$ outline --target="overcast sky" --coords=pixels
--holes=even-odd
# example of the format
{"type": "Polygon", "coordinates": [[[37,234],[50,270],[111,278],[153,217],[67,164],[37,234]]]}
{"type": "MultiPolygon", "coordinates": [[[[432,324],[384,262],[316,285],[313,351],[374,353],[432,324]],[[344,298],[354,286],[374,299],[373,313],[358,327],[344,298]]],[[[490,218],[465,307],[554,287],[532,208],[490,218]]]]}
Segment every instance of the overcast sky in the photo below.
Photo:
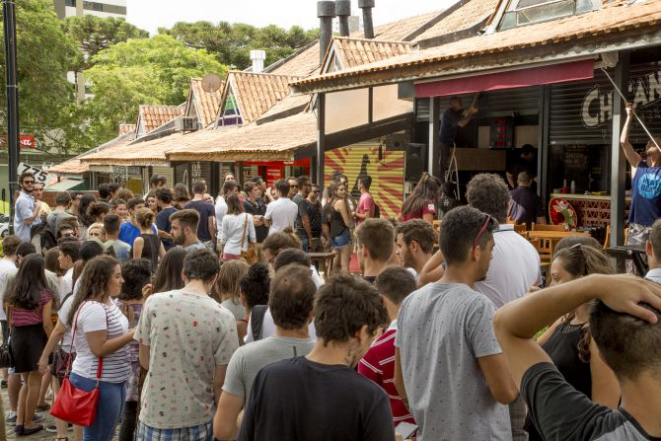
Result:
{"type": "MultiPolygon", "coordinates": [[[[287,28],[297,24],[307,29],[319,26],[316,16],[316,0],[147,0],[128,0],[128,21],[154,35],[159,27],[169,27],[178,21],[194,22],[198,20],[240,22],[260,26],[272,24],[287,28]]],[[[441,9],[446,5],[453,3],[453,0],[376,0],[374,11],[374,20],[376,25],[390,22],[415,15],[441,9]]],[[[354,15],[360,15],[356,0],[351,0],[354,15]]]]}

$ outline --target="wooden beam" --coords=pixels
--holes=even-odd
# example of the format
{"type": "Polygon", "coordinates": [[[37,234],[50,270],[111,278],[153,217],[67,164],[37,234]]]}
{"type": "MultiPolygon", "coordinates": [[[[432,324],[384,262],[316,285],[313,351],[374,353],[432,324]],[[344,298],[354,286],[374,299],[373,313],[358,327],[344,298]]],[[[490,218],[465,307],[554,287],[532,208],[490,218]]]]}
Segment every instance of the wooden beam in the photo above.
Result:
{"type": "Polygon", "coordinates": [[[324,183],[324,162],[325,152],[327,148],[326,144],[327,140],[325,131],[326,129],[325,119],[326,115],[326,95],[322,93],[318,95],[317,103],[318,111],[318,136],[316,154],[316,177],[317,183],[323,191],[324,183]]]}
{"type": "Polygon", "coordinates": [[[326,135],[325,144],[326,151],[354,144],[372,139],[389,134],[409,129],[413,126],[413,113],[401,115],[375,122],[371,124],[366,124],[338,132],[326,135]]]}

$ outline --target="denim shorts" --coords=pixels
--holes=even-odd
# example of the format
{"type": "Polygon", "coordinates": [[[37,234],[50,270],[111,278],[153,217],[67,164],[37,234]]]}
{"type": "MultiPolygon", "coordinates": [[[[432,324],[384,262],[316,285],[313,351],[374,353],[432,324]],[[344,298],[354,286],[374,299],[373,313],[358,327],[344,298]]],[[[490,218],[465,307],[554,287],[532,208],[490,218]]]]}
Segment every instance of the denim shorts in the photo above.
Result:
{"type": "Polygon", "coordinates": [[[345,229],[340,235],[333,238],[332,238],[331,242],[333,250],[334,249],[341,249],[351,245],[351,240],[348,229],[345,229]]]}

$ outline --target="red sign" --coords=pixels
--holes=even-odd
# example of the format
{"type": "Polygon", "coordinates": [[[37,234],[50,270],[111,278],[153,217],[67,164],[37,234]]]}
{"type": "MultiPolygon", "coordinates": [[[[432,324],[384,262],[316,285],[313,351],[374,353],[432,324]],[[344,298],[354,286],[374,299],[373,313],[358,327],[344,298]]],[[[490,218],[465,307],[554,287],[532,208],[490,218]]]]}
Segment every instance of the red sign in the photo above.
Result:
{"type": "Polygon", "coordinates": [[[266,183],[269,187],[275,184],[275,182],[279,180],[284,178],[284,166],[280,165],[267,165],[266,168],[266,183]]]}
{"type": "MultiPolygon", "coordinates": [[[[21,134],[19,137],[19,146],[22,148],[36,148],[36,141],[33,135],[21,134]]],[[[7,135],[0,135],[0,148],[3,148],[7,146],[8,139],[7,135]]]]}

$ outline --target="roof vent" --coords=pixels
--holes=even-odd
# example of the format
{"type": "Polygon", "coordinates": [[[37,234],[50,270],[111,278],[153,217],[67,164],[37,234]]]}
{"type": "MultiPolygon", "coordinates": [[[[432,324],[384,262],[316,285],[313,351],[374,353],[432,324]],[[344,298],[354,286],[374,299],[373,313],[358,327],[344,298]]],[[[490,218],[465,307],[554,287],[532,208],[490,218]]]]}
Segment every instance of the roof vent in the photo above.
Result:
{"type": "Polygon", "coordinates": [[[252,73],[261,73],[264,69],[264,63],[266,55],[264,50],[250,50],[250,58],[252,62],[252,73]]]}

